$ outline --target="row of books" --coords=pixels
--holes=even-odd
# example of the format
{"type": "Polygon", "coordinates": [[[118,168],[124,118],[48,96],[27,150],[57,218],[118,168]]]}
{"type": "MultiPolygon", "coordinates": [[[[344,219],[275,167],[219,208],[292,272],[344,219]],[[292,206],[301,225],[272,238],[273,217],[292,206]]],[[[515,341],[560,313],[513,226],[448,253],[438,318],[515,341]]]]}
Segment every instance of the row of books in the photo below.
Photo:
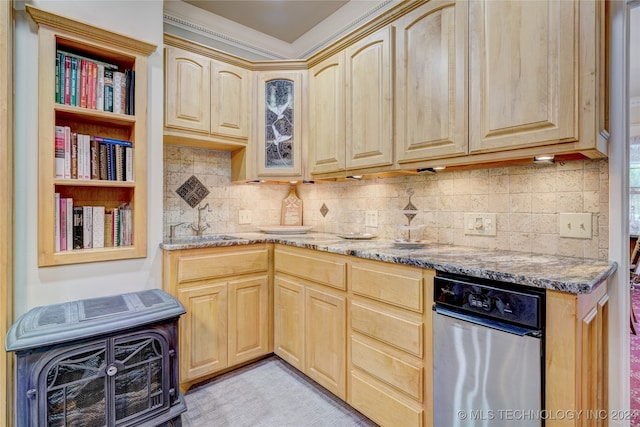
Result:
{"type": "Polygon", "coordinates": [[[120,246],[130,246],[132,242],[132,213],[130,204],[123,204],[116,208],[107,209],[103,206],[73,206],[73,199],[60,197],[60,193],[55,193],[55,252],[68,251],[76,249],[87,249],[120,246]]]}
{"type": "Polygon", "coordinates": [[[74,106],[129,115],[134,115],[135,71],[129,68],[123,72],[118,70],[118,66],[57,49],[56,62],[56,72],[55,95],[56,103],[74,106]]]}
{"type": "Polygon", "coordinates": [[[128,181],[133,182],[133,142],[111,138],[74,133],[69,126],[55,126],[55,178],[61,179],[128,181]]]}

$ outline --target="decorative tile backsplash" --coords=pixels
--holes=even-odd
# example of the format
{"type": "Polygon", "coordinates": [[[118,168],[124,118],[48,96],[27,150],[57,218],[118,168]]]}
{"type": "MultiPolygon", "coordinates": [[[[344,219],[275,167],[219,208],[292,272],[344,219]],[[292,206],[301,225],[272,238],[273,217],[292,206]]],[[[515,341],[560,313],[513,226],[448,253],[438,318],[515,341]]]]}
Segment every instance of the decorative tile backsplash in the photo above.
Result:
{"type": "MultiPolygon", "coordinates": [[[[552,164],[460,171],[443,171],[429,175],[297,185],[297,195],[304,200],[304,224],[314,226],[314,231],[334,233],[365,232],[389,239],[402,238],[407,219],[403,212],[408,200],[407,189],[414,189],[411,201],[418,211],[410,223],[419,229],[412,231],[412,238],[430,241],[435,243],[506,249],[517,251],[608,259],[608,160],[586,160],[552,164]],[[558,214],[562,212],[592,212],[593,237],[585,240],[559,237],[558,214]],[[471,212],[496,213],[497,236],[474,236],[464,234],[464,214],[471,212]],[[366,210],[377,210],[379,227],[365,227],[366,210]]],[[[165,199],[164,220],[166,237],[169,225],[180,222],[197,223],[197,211],[186,205],[174,191],[193,174],[207,187],[209,193],[201,202],[211,205],[208,221],[212,226],[205,233],[241,232],[255,231],[259,225],[279,225],[281,201],[288,195],[288,185],[230,184],[230,153],[165,145],[165,199]],[[253,210],[253,224],[238,225],[238,210],[253,210]]]]}
{"type": "Polygon", "coordinates": [[[199,180],[193,175],[185,181],[176,191],[176,192],[191,208],[195,208],[209,193],[209,191],[199,180]]]}

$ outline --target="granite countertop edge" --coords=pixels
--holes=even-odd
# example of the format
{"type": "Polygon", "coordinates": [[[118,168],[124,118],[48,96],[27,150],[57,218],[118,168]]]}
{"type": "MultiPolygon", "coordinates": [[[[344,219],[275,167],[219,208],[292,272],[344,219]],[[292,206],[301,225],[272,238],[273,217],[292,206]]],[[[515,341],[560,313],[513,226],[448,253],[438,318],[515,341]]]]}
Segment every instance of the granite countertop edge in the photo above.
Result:
{"type": "Polygon", "coordinates": [[[419,248],[406,249],[395,247],[394,241],[381,239],[363,240],[343,239],[334,234],[324,233],[311,233],[300,235],[280,235],[259,233],[228,233],[198,237],[180,237],[166,240],[160,244],[160,248],[166,251],[237,246],[265,243],[274,243],[373,260],[436,270],[440,272],[450,273],[578,294],[587,294],[592,292],[618,269],[617,263],[593,259],[531,253],[428,243],[419,248]]]}

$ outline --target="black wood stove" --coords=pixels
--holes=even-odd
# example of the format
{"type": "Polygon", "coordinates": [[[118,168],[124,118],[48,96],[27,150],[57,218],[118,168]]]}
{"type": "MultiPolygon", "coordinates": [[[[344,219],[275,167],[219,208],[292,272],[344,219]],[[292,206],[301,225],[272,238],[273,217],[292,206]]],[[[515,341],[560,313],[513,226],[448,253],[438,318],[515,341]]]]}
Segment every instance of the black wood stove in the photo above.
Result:
{"type": "Polygon", "coordinates": [[[178,344],[177,320],[186,311],[178,301],[163,291],[157,289],[106,297],[83,300],[34,308],[19,318],[9,330],[5,343],[6,351],[16,352],[16,421],[18,427],[58,426],[127,426],[164,427],[181,426],[181,414],[187,409],[179,389],[178,344]]]}

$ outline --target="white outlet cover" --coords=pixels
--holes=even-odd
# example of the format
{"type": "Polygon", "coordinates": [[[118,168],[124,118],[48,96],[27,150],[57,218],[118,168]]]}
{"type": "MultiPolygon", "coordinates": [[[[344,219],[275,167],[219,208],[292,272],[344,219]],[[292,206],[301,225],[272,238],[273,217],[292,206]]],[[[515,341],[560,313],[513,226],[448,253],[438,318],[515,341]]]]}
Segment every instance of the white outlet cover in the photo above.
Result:
{"type": "Polygon", "coordinates": [[[496,213],[464,213],[464,229],[465,235],[488,236],[496,236],[497,232],[496,213]]]}

